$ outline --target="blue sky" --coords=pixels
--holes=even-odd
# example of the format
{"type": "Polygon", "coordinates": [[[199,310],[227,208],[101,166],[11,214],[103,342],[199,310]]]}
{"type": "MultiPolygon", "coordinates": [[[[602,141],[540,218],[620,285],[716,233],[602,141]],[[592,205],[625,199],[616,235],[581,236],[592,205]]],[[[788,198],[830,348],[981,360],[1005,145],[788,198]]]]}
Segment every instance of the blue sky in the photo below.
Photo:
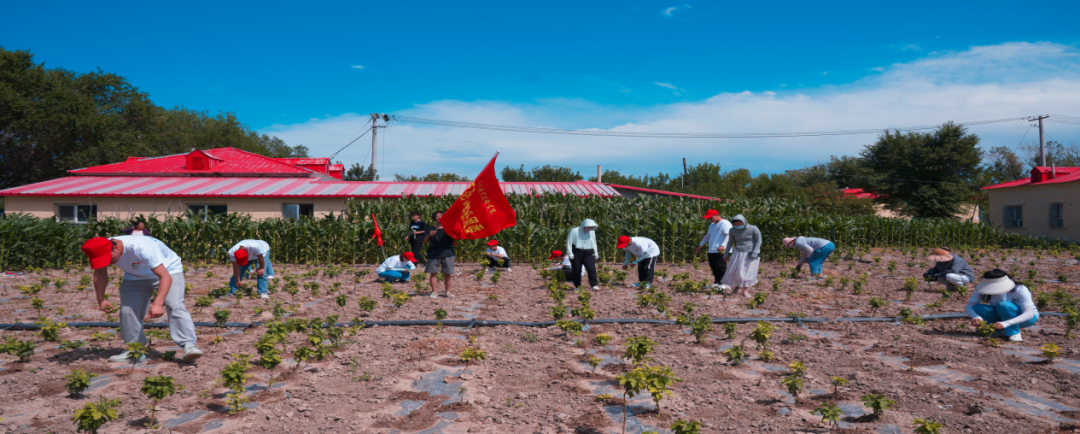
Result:
{"type": "MultiPolygon", "coordinates": [[[[1080,29],[1075,26],[1080,4],[1074,0],[1028,5],[1000,1],[871,3],[756,2],[503,2],[143,3],[114,4],[17,2],[4,6],[10,18],[0,29],[0,44],[8,49],[30,49],[49,66],[87,72],[97,67],[125,76],[161,105],[234,112],[252,128],[309,146],[316,156],[328,156],[352,138],[371,111],[494,124],[673,132],[769,132],[865,129],[979,120],[1047,113],[1080,116],[1080,29]]],[[[379,163],[382,174],[445,171],[474,175],[496,149],[503,165],[561,164],[594,172],[596,163],[633,174],[681,170],[680,158],[768,172],[800,167],[837,155],[857,153],[874,135],[808,139],[674,140],[587,138],[439,128],[399,123],[386,132],[379,163]]],[[[1027,123],[971,127],[987,146],[1016,145],[1033,137],[1027,123]]],[[[1080,126],[1049,123],[1051,137],[1066,143],[1080,141],[1080,126]]],[[[371,148],[365,137],[339,156],[346,164],[363,160],[371,148]]]]}

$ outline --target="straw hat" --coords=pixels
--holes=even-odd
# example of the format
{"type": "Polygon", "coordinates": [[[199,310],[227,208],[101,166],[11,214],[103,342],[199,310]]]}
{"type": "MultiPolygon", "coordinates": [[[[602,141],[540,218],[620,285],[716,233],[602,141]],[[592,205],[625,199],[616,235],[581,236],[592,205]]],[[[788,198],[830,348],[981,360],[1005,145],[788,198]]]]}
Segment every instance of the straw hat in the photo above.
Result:
{"type": "Polygon", "coordinates": [[[949,250],[942,248],[938,248],[933,250],[932,254],[928,256],[928,259],[935,262],[948,262],[953,260],[953,256],[949,250]]]}
{"type": "Polygon", "coordinates": [[[793,244],[797,237],[787,237],[782,240],[782,243],[785,248],[793,248],[793,244]]]}
{"type": "Polygon", "coordinates": [[[976,292],[982,295],[995,295],[1007,292],[1013,289],[1017,285],[1007,276],[996,278],[984,278],[976,287],[976,292]]]}

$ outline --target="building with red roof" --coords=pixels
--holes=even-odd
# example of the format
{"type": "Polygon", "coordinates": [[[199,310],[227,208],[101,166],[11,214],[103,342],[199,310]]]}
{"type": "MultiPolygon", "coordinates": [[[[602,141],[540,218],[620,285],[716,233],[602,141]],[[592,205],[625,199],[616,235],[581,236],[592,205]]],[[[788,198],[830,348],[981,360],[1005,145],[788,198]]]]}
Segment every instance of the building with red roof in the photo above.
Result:
{"type": "MultiPolygon", "coordinates": [[[[79,223],[99,215],[128,218],[138,215],[176,215],[190,210],[210,213],[243,212],[255,218],[293,218],[340,213],[345,210],[347,199],[399,198],[412,195],[421,196],[460,195],[468,186],[469,182],[379,182],[343,181],[344,167],[325,158],[271,158],[233,148],[218,148],[160,157],[130,157],[124,162],[70,170],[70,176],[0,191],[7,213],[24,213],[39,217],[79,223]]],[[[624,197],[619,190],[632,188],[585,181],[571,182],[502,182],[501,186],[506,194],[532,194],[555,193],[612,198],[624,197]]],[[[649,191],[649,193],[683,196],[675,193],[649,191]]]]}
{"type": "Polygon", "coordinates": [[[1069,241],[1080,240],[1080,216],[1077,215],[1073,202],[1080,199],[1080,171],[1080,167],[1040,167],[1031,169],[1030,177],[984,187],[989,200],[988,219],[992,224],[1007,231],[1028,235],[1044,236],[1069,241]]]}

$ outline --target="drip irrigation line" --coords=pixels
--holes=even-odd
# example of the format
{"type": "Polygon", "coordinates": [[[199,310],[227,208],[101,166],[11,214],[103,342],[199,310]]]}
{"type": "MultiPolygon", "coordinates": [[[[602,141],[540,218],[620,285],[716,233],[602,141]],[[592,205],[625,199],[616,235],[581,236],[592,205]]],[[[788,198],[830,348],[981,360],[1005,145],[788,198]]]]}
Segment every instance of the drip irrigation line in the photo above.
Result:
{"type": "MultiPolygon", "coordinates": [[[[466,327],[466,331],[475,326],[508,326],[547,327],[556,325],[556,321],[531,322],[485,320],[442,320],[365,321],[358,323],[336,323],[335,326],[351,326],[362,325],[366,327],[383,326],[434,326],[440,324],[453,327],[466,327]]],[[[795,323],[806,329],[805,323],[846,322],[897,322],[903,317],[857,317],[835,318],[801,318],[794,316],[790,317],[750,317],[712,318],[713,324],[731,323],[748,323],[761,321],[795,323]]],[[[635,324],[678,325],[672,320],[630,319],[597,319],[586,322],[590,324],[635,324]]],[[[196,327],[225,328],[242,328],[255,327],[265,324],[261,322],[249,323],[225,323],[222,327],[213,322],[194,322],[196,327]]],[[[119,322],[86,322],[72,323],[68,322],[68,327],[76,328],[83,327],[98,327],[113,328],[121,326],[119,322]]],[[[950,319],[968,319],[967,313],[948,313],[944,314],[920,315],[922,320],[950,319]]],[[[12,324],[0,324],[0,330],[40,330],[42,326],[30,323],[16,323],[12,324]]],[[[169,323],[146,323],[143,328],[167,328],[169,323]]],[[[1066,313],[1052,312],[1040,312],[1039,316],[1067,317],[1066,313]]],[[[583,322],[574,318],[573,322],[583,322]]]]}

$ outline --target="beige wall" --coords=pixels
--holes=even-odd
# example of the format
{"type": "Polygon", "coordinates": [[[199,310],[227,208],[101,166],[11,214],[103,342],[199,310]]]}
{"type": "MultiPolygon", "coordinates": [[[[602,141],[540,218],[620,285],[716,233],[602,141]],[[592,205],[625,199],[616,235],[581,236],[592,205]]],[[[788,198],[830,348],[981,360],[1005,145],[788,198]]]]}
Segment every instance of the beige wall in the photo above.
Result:
{"type": "Polygon", "coordinates": [[[989,198],[988,221],[996,227],[1012,232],[1029,235],[1043,236],[1070,241],[1080,241],[1080,210],[1076,206],[1080,198],[1080,182],[1070,182],[1068,183],[1022,186],[987,190],[989,198]],[[1023,228],[1003,228],[1004,206],[1023,206],[1023,228]],[[1062,203],[1064,207],[1064,228],[1049,228],[1049,207],[1050,203],[1062,203]]]}
{"type": "Polygon", "coordinates": [[[254,219],[281,218],[283,213],[283,205],[287,203],[296,203],[313,204],[316,216],[323,216],[331,212],[339,215],[345,208],[345,198],[179,198],[157,197],[153,198],[141,197],[53,197],[7,196],[4,203],[5,212],[10,214],[22,212],[41,218],[51,218],[56,216],[56,204],[93,204],[98,206],[98,217],[115,217],[126,219],[134,215],[142,214],[148,217],[152,214],[163,216],[169,213],[176,215],[184,211],[189,204],[225,204],[230,212],[241,212],[250,214],[254,219]]]}

